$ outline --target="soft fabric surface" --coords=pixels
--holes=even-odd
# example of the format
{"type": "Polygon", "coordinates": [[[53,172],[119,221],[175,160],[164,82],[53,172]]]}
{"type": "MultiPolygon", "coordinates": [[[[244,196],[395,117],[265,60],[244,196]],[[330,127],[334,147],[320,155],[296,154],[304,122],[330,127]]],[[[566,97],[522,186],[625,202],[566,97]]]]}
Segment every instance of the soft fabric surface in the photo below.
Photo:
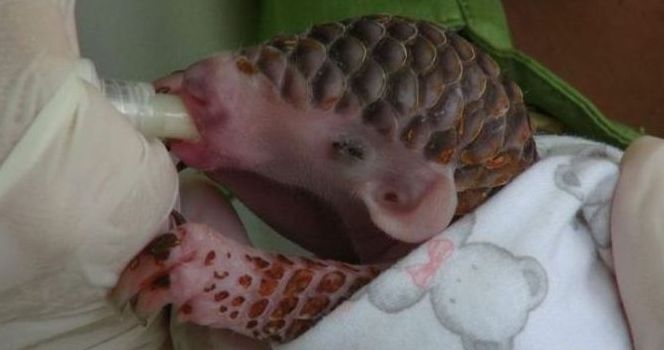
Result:
{"type": "Polygon", "coordinates": [[[309,331],[291,343],[278,347],[282,350],[303,349],[461,349],[465,350],[550,349],[630,349],[631,345],[613,275],[609,226],[610,203],[618,174],[619,151],[608,146],[570,137],[545,136],[537,139],[542,160],[512,182],[472,214],[464,217],[391,268],[309,331]]]}

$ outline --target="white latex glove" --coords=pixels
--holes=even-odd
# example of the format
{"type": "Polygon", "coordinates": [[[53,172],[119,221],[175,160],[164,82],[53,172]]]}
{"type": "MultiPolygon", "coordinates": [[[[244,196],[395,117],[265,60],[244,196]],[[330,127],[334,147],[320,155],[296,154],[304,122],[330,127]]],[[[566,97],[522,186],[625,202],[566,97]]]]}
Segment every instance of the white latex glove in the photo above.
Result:
{"type": "Polygon", "coordinates": [[[120,271],[130,260],[159,230],[159,226],[167,219],[176,198],[177,175],[167,152],[160,142],[146,140],[106,101],[97,88],[97,78],[92,65],[79,57],[74,28],[74,0],[0,0],[0,349],[158,349],[166,339],[166,325],[159,318],[147,329],[130,317],[122,318],[106,301],[107,290],[113,287],[120,271]]]}
{"type": "Polygon", "coordinates": [[[664,350],[664,140],[647,136],[639,139],[627,148],[621,164],[621,172],[613,202],[611,220],[613,251],[617,280],[626,314],[629,322],[636,350],[664,350]]]}

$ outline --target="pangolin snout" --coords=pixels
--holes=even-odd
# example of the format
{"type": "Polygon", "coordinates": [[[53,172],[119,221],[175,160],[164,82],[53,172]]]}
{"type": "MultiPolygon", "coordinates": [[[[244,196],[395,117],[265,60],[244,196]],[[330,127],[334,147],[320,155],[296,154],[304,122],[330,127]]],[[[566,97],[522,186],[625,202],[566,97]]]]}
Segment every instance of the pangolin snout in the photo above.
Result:
{"type": "Polygon", "coordinates": [[[213,58],[208,58],[193,65],[186,69],[182,82],[182,92],[186,94],[190,98],[195,100],[201,104],[205,104],[213,98],[213,85],[212,83],[215,79],[215,68],[217,59],[213,58]]]}
{"type": "Polygon", "coordinates": [[[230,112],[232,89],[233,84],[226,81],[234,78],[227,68],[227,58],[223,55],[218,55],[203,60],[187,68],[183,74],[182,85],[179,93],[183,101],[194,121],[198,129],[204,137],[211,132],[217,130],[227,122],[230,112]]]}

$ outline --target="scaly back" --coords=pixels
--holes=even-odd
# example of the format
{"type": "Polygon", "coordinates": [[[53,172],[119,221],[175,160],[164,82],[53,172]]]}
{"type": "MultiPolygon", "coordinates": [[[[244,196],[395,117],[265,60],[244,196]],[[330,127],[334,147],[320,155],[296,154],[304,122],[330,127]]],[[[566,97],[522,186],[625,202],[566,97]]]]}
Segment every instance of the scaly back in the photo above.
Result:
{"type": "Polygon", "coordinates": [[[275,37],[263,44],[240,51],[239,69],[257,67],[276,87],[284,100],[299,108],[316,108],[356,115],[368,126],[389,138],[400,139],[404,146],[417,151],[428,160],[455,165],[455,178],[459,199],[456,214],[464,214],[483,202],[494,191],[507,183],[536,160],[537,156],[531,126],[520,88],[502,74],[498,65],[487,55],[459,35],[434,23],[387,15],[375,15],[316,25],[303,34],[275,37]]]}

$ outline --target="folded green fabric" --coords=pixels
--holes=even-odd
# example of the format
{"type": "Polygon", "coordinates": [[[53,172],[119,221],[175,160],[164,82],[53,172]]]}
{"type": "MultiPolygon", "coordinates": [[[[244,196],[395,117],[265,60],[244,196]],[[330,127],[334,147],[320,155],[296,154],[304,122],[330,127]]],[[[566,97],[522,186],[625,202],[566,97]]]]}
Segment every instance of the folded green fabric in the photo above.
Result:
{"type": "Polygon", "coordinates": [[[494,57],[503,68],[504,72],[513,79],[522,87],[527,104],[561,121],[570,133],[605,142],[623,148],[640,135],[637,131],[609,120],[586,98],[575,89],[533,59],[513,48],[505,15],[500,0],[414,0],[406,1],[384,0],[346,0],[324,1],[298,0],[262,0],[260,4],[260,25],[258,31],[259,39],[264,40],[278,33],[297,33],[316,23],[375,13],[387,13],[434,21],[452,29],[459,29],[467,37],[494,57]]]}

